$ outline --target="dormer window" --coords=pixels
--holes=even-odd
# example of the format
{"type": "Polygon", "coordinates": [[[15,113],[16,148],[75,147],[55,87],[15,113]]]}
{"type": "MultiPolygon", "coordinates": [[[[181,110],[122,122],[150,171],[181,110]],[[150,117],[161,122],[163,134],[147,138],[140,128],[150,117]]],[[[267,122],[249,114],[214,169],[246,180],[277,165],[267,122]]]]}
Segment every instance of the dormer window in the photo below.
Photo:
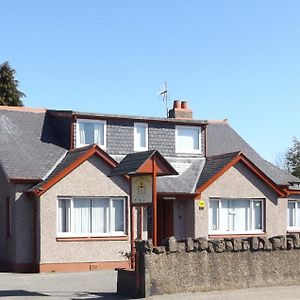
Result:
{"type": "Polygon", "coordinates": [[[134,123],[134,151],[144,151],[148,150],[148,124],[146,123],[134,123]]]}
{"type": "Polygon", "coordinates": [[[85,146],[91,144],[97,144],[102,148],[106,148],[106,121],[98,120],[77,120],[76,127],[76,147],[80,147],[85,146]]]}
{"type": "Polygon", "coordinates": [[[176,153],[199,154],[201,153],[201,129],[200,127],[180,126],[176,126],[176,153]]]}

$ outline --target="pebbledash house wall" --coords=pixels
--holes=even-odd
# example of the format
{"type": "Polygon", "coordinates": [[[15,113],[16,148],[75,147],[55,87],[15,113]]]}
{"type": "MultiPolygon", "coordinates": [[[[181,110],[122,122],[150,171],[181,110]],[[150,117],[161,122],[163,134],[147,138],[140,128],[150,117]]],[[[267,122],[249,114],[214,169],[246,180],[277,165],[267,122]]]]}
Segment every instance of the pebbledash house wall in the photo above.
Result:
{"type": "Polygon", "coordinates": [[[35,253],[34,252],[34,224],[32,220],[34,220],[34,211],[35,207],[34,203],[35,199],[24,192],[29,189],[33,185],[25,184],[17,184],[15,187],[15,207],[13,210],[13,238],[14,242],[15,254],[14,262],[15,264],[14,269],[21,272],[26,271],[32,269],[32,264],[34,260],[35,253]]]}
{"type": "MultiPolygon", "coordinates": [[[[108,178],[107,175],[111,169],[100,159],[94,156],[87,160],[57,183],[40,197],[40,211],[39,215],[40,231],[40,271],[62,270],[58,264],[70,264],[69,269],[74,264],[83,263],[81,269],[92,269],[91,265],[94,264],[94,269],[96,263],[100,263],[99,268],[103,264],[111,262],[120,262],[127,263],[125,259],[119,252],[130,252],[130,244],[129,211],[128,190],[129,186],[127,180],[123,177],[108,178]],[[119,240],[94,240],[86,241],[80,240],[57,239],[57,212],[58,202],[57,200],[59,196],[123,196],[127,198],[127,208],[126,223],[127,237],[119,240]]],[[[69,268],[66,265],[63,269],[69,268]]]]}
{"type": "Polygon", "coordinates": [[[7,202],[8,196],[10,201],[11,209],[14,205],[15,195],[15,186],[9,182],[2,168],[0,166],[0,186],[1,190],[0,197],[0,217],[2,221],[2,226],[0,226],[0,255],[1,269],[7,269],[9,264],[14,260],[15,254],[15,250],[14,243],[15,245],[14,234],[14,229],[12,228],[11,236],[8,235],[8,223],[7,206],[7,202]]]}
{"type": "Polygon", "coordinates": [[[28,220],[33,220],[33,199],[24,194],[24,191],[28,189],[31,186],[27,184],[14,184],[8,181],[2,168],[0,168],[0,186],[1,190],[0,197],[0,216],[2,221],[2,225],[0,228],[0,266],[1,270],[5,270],[21,272],[30,270],[32,269],[33,255],[33,222],[28,222],[28,220]],[[8,213],[8,200],[10,204],[10,213],[8,213]]]}
{"type": "Polygon", "coordinates": [[[238,163],[228,170],[205,190],[202,192],[201,197],[205,202],[205,206],[204,210],[199,210],[198,201],[194,201],[195,229],[195,233],[194,237],[208,237],[209,219],[208,213],[209,211],[209,199],[214,198],[259,198],[265,200],[264,210],[265,236],[269,237],[277,235],[284,235],[287,231],[287,198],[278,198],[277,194],[252,172],[241,163],[238,163]]]}

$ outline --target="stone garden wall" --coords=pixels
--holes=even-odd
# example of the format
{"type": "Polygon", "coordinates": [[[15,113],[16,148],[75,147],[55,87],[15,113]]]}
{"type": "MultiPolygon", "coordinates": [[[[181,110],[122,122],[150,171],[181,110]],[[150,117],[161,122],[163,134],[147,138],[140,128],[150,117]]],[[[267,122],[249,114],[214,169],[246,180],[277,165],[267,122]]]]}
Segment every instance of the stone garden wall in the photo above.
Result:
{"type": "MultiPolygon", "coordinates": [[[[143,297],[160,294],[240,288],[257,287],[280,285],[299,284],[300,280],[300,240],[298,234],[279,236],[270,238],[256,237],[241,239],[231,239],[207,240],[203,238],[195,239],[190,238],[178,242],[172,237],[164,241],[164,246],[152,247],[151,241],[140,241],[136,242],[137,254],[137,269],[136,278],[138,289],[135,294],[143,297]]],[[[122,294],[121,290],[117,291],[122,294]]]]}

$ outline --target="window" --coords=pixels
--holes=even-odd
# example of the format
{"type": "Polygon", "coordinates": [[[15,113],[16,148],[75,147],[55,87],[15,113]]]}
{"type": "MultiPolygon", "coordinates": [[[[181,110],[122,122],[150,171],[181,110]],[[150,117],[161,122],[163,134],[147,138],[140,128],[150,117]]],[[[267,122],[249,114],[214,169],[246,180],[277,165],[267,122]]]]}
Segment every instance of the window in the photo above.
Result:
{"type": "Polygon", "coordinates": [[[300,201],[288,201],[288,207],[287,211],[288,219],[288,223],[287,225],[289,230],[299,230],[300,228],[300,201]]]}
{"type": "Polygon", "coordinates": [[[93,236],[114,236],[125,235],[125,198],[110,198],[106,197],[96,198],[74,197],[72,198],[60,198],[58,201],[58,234],[60,237],[65,236],[76,236],[80,237],[93,236]]]}
{"type": "Polygon", "coordinates": [[[97,144],[103,148],[106,148],[106,121],[90,120],[78,120],[76,124],[76,147],[79,147],[91,144],[97,144]]]}
{"type": "Polygon", "coordinates": [[[201,128],[197,127],[180,126],[176,126],[176,153],[201,153],[201,128]]]}
{"type": "Polygon", "coordinates": [[[134,123],[134,151],[144,151],[148,150],[148,124],[144,123],[134,123]]]}
{"type": "Polygon", "coordinates": [[[263,232],[263,199],[211,199],[209,203],[209,234],[227,234],[248,233],[263,232]]]}

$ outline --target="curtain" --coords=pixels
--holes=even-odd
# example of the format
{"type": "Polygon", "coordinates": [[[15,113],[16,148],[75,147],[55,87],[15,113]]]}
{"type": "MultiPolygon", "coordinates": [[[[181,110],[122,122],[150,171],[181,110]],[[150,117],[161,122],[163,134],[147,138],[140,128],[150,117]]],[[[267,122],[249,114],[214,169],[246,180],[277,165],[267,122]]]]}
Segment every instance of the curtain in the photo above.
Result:
{"type": "Polygon", "coordinates": [[[199,130],[196,128],[177,128],[177,144],[178,150],[187,151],[195,150],[199,150],[200,148],[199,134],[199,130]]]}
{"type": "Polygon", "coordinates": [[[291,226],[295,226],[295,217],[294,219],[295,213],[295,204],[297,203],[293,202],[288,202],[288,226],[293,227],[291,226]]]}
{"type": "Polygon", "coordinates": [[[254,222],[254,228],[252,229],[262,229],[262,202],[260,201],[253,201],[253,208],[254,218],[253,216],[254,222]]]}
{"type": "Polygon", "coordinates": [[[70,199],[59,199],[59,227],[58,231],[62,233],[70,232],[70,199]]]}
{"type": "Polygon", "coordinates": [[[94,126],[94,143],[99,144],[97,145],[103,146],[104,144],[104,125],[101,123],[97,123],[93,124],[94,126]]]}
{"type": "Polygon", "coordinates": [[[90,233],[90,199],[80,199],[76,198],[78,199],[74,199],[74,231],[76,234],[85,233],[90,233]]]}
{"type": "Polygon", "coordinates": [[[98,123],[94,124],[94,143],[95,143],[99,145],[103,145],[103,143],[101,143],[101,136],[100,132],[101,132],[100,124],[96,124],[98,123]]]}
{"type": "Polygon", "coordinates": [[[299,229],[300,225],[300,202],[297,202],[296,217],[296,225],[299,229]]]}
{"type": "Polygon", "coordinates": [[[135,143],[136,149],[143,148],[147,147],[146,146],[146,127],[144,126],[136,126],[136,130],[135,143]]]}
{"type": "Polygon", "coordinates": [[[219,201],[217,200],[210,200],[209,205],[210,205],[209,210],[209,215],[210,225],[209,223],[210,228],[208,229],[213,230],[218,230],[219,228],[218,223],[218,219],[219,201]]]}
{"type": "Polygon", "coordinates": [[[249,230],[248,226],[249,222],[249,217],[250,201],[248,200],[230,200],[230,204],[231,208],[234,212],[233,217],[234,215],[234,225],[233,230],[236,231],[244,231],[249,230]]]}
{"type": "Polygon", "coordinates": [[[108,219],[109,205],[109,199],[93,199],[92,202],[92,233],[106,233],[109,231],[108,229],[108,225],[109,217],[108,219]]]}
{"type": "Polygon", "coordinates": [[[84,123],[79,123],[79,134],[80,144],[84,144],[82,145],[86,144],[85,137],[85,132],[84,123]]]}
{"type": "Polygon", "coordinates": [[[123,232],[124,230],[124,207],[123,203],[124,203],[122,199],[113,199],[112,208],[111,219],[112,217],[111,225],[112,223],[112,231],[114,232],[118,231],[119,233],[120,231],[123,232]]]}
{"type": "Polygon", "coordinates": [[[229,214],[229,200],[221,200],[221,208],[219,212],[220,216],[219,217],[219,229],[223,231],[225,231],[232,230],[233,226],[233,222],[232,215],[229,214]]]}

